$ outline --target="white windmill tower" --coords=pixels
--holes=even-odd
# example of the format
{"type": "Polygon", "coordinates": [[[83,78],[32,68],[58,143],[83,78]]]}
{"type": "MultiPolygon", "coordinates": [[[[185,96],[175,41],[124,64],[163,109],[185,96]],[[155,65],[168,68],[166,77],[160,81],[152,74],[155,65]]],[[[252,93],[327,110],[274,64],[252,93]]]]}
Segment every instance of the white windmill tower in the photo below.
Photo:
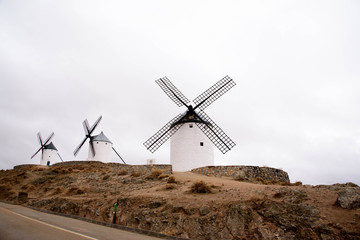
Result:
{"type": "Polygon", "coordinates": [[[48,138],[43,142],[41,136],[40,132],[37,134],[39,142],[41,146],[37,152],[30,158],[32,159],[41,149],[42,153],[41,156],[40,165],[45,165],[49,166],[52,163],[58,161],[59,158],[62,162],[63,161],[58,151],[52,142],[48,143],[50,140],[54,135],[53,131],[48,138]]]}
{"type": "Polygon", "coordinates": [[[75,150],[74,152],[74,156],[76,156],[81,148],[88,138],[89,138],[89,147],[88,156],[87,160],[95,161],[110,162],[111,160],[111,153],[113,149],[119,158],[125,163],[124,161],[114,148],[112,142],[105,136],[103,132],[97,135],[93,136],[91,136],[97,126],[100,122],[102,118],[102,116],[100,116],[90,129],[90,127],[88,122],[87,119],[84,120],[83,125],[85,132],[85,137],[84,139],[75,150]]]}
{"type": "Polygon", "coordinates": [[[170,161],[172,165],[173,171],[188,171],[195,168],[214,165],[214,157],[213,144],[223,153],[225,153],[235,146],[235,143],[207,116],[203,110],[234,86],[237,85],[230,77],[226,76],[210,88],[193,100],[195,107],[191,105],[186,105],[190,102],[166,77],[156,80],[156,82],[170,98],[179,106],[185,106],[188,110],[184,113],[178,115],[169,122],[162,128],[144,143],[145,147],[153,153],[166,141],[171,137],[170,150],[170,161]]]}

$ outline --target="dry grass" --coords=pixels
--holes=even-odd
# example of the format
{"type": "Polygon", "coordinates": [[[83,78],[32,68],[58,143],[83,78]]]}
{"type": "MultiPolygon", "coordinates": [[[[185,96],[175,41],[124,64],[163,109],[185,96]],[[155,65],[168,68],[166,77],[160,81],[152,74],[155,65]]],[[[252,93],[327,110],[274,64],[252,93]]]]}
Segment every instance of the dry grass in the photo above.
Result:
{"type": "Polygon", "coordinates": [[[168,178],[170,176],[167,174],[162,173],[162,174],[157,177],[160,179],[168,178]]]}
{"type": "Polygon", "coordinates": [[[11,186],[10,186],[6,184],[1,184],[0,187],[0,198],[6,198],[10,196],[16,195],[16,193],[11,186]]]}
{"type": "Polygon", "coordinates": [[[59,187],[55,189],[53,193],[54,195],[61,194],[63,191],[63,189],[59,187]]]}
{"type": "Polygon", "coordinates": [[[164,188],[166,190],[172,190],[177,188],[177,185],[175,184],[166,184],[164,188]]]}
{"type": "Polygon", "coordinates": [[[140,177],[141,175],[141,173],[139,172],[133,171],[131,174],[132,177],[140,177]]]}
{"type": "Polygon", "coordinates": [[[86,193],[83,191],[83,190],[76,187],[72,187],[74,188],[70,188],[67,192],[68,195],[78,195],[86,193]]]}
{"type": "Polygon", "coordinates": [[[128,175],[128,172],[124,169],[123,169],[118,172],[118,176],[128,175]]]}
{"type": "Polygon", "coordinates": [[[298,181],[294,183],[289,184],[292,186],[302,186],[302,182],[300,181],[298,181]]]}
{"type": "Polygon", "coordinates": [[[110,175],[106,174],[108,175],[103,176],[102,180],[103,179],[104,180],[108,180],[110,177],[110,175]]]}
{"type": "Polygon", "coordinates": [[[162,174],[162,171],[157,169],[155,170],[153,170],[150,174],[146,176],[146,179],[153,180],[159,179],[162,174]]]}
{"type": "Polygon", "coordinates": [[[31,184],[26,184],[22,186],[21,189],[31,191],[35,190],[35,186],[31,184]]]}
{"type": "Polygon", "coordinates": [[[193,193],[212,193],[212,187],[204,182],[205,181],[199,181],[195,182],[190,188],[190,191],[193,193]]]}
{"type": "Polygon", "coordinates": [[[177,183],[177,182],[174,176],[170,176],[167,181],[167,183],[171,184],[172,183],[177,183]]]}

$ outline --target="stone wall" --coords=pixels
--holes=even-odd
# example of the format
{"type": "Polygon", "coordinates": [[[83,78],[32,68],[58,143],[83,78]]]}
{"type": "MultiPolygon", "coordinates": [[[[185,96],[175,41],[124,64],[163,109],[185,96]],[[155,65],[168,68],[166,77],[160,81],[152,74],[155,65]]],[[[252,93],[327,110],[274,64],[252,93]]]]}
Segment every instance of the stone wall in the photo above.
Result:
{"type": "Polygon", "coordinates": [[[260,179],[266,181],[274,181],[281,182],[290,183],[289,176],[284,170],[267,167],[249,166],[245,166],[237,165],[235,166],[210,166],[193,169],[192,172],[209,176],[213,176],[220,177],[222,176],[235,178],[240,179],[246,181],[254,181],[260,179]]]}
{"type": "Polygon", "coordinates": [[[98,161],[64,161],[66,162],[62,162],[51,165],[55,167],[58,166],[67,166],[80,164],[99,165],[105,164],[109,166],[112,166],[120,171],[125,169],[128,173],[137,172],[144,174],[148,174],[152,172],[154,170],[159,170],[163,171],[163,173],[167,174],[171,174],[172,172],[172,167],[171,165],[163,164],[143,165],[132,165],[116,163],[105,163],[98,161]]]}

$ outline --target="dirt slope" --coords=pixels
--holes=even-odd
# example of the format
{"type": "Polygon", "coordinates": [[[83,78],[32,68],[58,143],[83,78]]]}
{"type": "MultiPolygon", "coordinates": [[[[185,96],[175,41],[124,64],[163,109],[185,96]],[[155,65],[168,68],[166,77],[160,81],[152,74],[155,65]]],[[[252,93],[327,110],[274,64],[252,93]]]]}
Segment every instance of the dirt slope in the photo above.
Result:
{"type": "Polygon", "coordinates": [[[154,170],[152,174],[130,173],[123,171],[121,167],[115,168],[111,165],[95,162],[92,163],[50,167],[34,166],[27,166],[17,167],[12,170],[0,170],[0,200],[11,201],[48,210],[82,216],[108,222],[112,222],[113,212],[113,203],[119,202],[117,218],[117,223],[126,226],[145,229],[185,238],[198,239],[360,239],[360,209],[343,209],[336,203],[339,192],[349,189],[360,190],[355,184],[340,184],[329,186],[287,186],[254,184],[245,182],[241,182],[228,178],[209,177],[189,172],[175,173],[170,176],[154,170]],[[191,193],[194,183],[204,181],[202,187],[207,188],[212,193],[191,193]],[[24,199],[18,199],[19,192],[26,193],[24,199]]]}

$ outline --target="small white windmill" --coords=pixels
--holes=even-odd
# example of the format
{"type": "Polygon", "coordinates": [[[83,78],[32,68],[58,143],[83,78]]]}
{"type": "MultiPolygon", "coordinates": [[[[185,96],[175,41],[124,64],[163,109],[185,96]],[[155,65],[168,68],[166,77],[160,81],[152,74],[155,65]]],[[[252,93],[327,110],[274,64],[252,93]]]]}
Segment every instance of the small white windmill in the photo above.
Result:
{"type": "Polygon", "coordinates": [[[45,165],[49,166],[51,163],[56,162],[59,158],[62,162],[63,161],[58,151],[52,142],[48,143],[50,140],[54,135],[53,131],[48,138],[43,142],[41,136],[40,132],[37,134],[39,142],[41,146],[37,152],[30,158],[32,159],[41,149],[42,153],[41,156],[40,165],[45,165]]]}
{"type": "Polygon", "coordinates": [[[203,110],[234,86],[237,84],[228,76],[226,76],[193,100],[195,107],[188,105],[189,101],[166,77],[156,80],[156,82],[168,96],[172,100],[180,107],[185,106],[188,110],[184,113],[178,115],[169,122],[162,128],[144,143],[145,147],[153,153],[166,141],[171,137],[170,150],[170,160],[173,171],[188,171],[195,168],[214,165],[214,161],[213,144],[224,154],[236,145],[215,123],[203,110]]]}
{"type": "Polygon", "coordinates": [[[88,138],[89,138],[89,147],[88,156],[87,160],[95,161],[110,162],[111,160],[111,150],[113,150],[122,161],[126,164],[125,162],[115,149],[114,150],[113,144],[104,134],[102,131],[99,135],[91,136],[97,126],[100,122],[102,118],[102,116],[100,116],[96,121],[90,129],[90,127],[88,122],[87,119],[84,120],[83,125],[85,133],[85,137],[84,139],[74,151],[74,156],[76,156],[81,148],[88,138]]]}

